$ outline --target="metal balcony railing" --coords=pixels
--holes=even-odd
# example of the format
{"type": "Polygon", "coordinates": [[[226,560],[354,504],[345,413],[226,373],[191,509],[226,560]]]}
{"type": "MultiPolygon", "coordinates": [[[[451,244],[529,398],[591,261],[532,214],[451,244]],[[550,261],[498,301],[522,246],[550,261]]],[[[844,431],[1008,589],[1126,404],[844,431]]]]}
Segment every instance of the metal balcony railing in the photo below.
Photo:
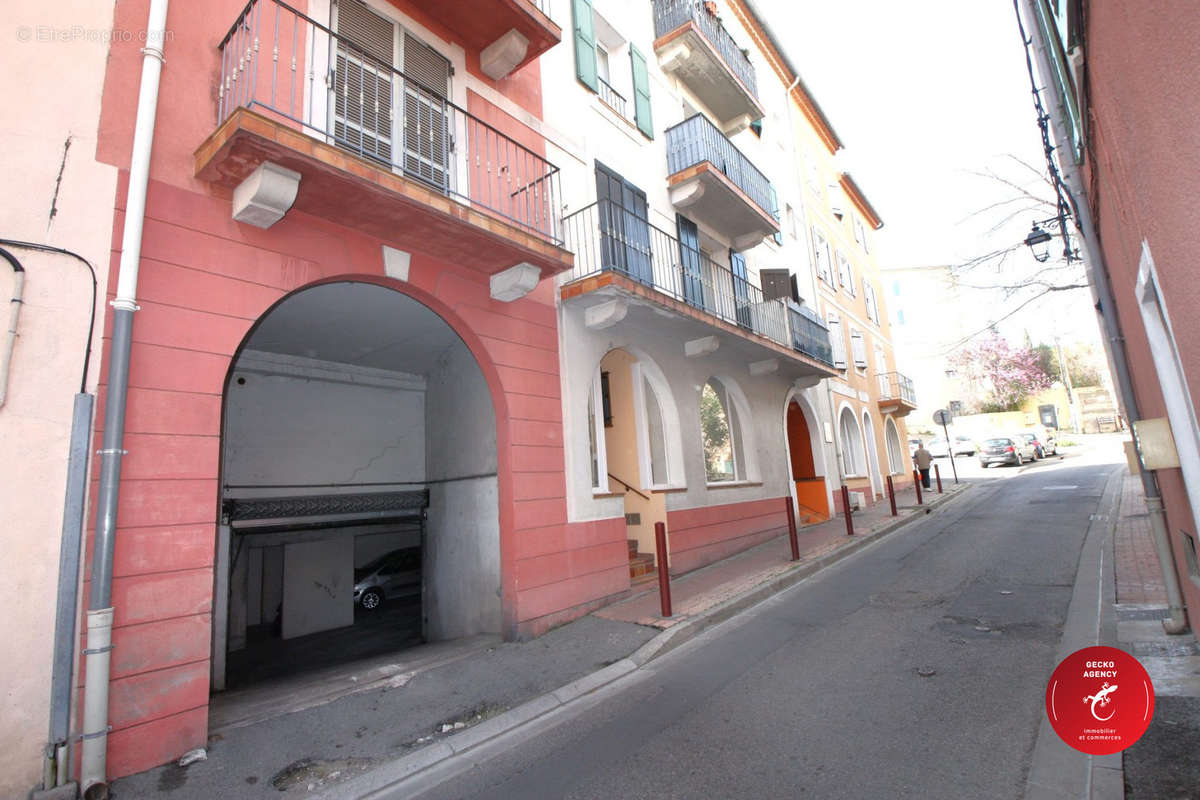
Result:
{"type": "Polygon", "coordinates": [[[720,55],[732,73],[737,76],[755,98],[758,98],[755,71],[747,55],[713,14],[706,9],[705,3],[694,0],[652,0],[656,39],[692,21],[703,35],[720,55]]]}
{"type": "Polygon", "coordinates": [[[809,310],[778,299],[765,299],[761,289],[748,278],[712,261],[634,213],[608,200],[601,200],[563,218],[566,245],[575,255],[575,267],[568,277],[571,281],[607,271],[618,272],[665,295],[688,304],[712,316],[757,334],[832,366],[832,350],[827,329],[809,310]]]}
{"type": "Polygon", "coordinates": [[[912,380],[898,372],[889,372],[876,375],[879,384],[880,400],[900,400],[914,407],[918,405],[912,380]]]}
{"type": "Polygon", "coordinates": [[[707,161],[711,163],[752,199],[756,205],[769,216],[774,216],[774,209],[770,197],[770,182],[730,140],[711,122],[702,114],[697,114],[665,131],[669,174],[674,174],[694,165],[707,161]]]}
{"type": "Polygon", "coordinates": [[[606,81],[598,76],[597,78],[599,89],[598,93],[602,101],[625,119],[629,119],[627,111],[627,102],[625,97],[618,92],[606,81]]]}
{"type": "Polygon", "coordinates": [[[218,102],[218,125],[240,107],[277,119],[301,133],[368,159],[556,244],[561,244],[559,169],[539,154],[449,101],[445,94],[404,73],[350,39],[313,20],[280,0],[250,0],[220,44],[222,70],[218,102]]]}

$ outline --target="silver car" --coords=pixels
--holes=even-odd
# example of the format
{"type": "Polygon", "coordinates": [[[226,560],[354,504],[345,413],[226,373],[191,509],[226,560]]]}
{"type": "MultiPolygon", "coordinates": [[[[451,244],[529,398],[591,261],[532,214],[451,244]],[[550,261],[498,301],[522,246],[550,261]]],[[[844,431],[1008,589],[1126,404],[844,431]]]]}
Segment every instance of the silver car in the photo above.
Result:
{"type": "Polygon", "coordinates": [[[386,600],[421,594],[421,550],[418,546],[388,552],[365,565],[355,569],[354,602],[369,612],[378,609],[386,600]]]}
{"type": "Polygon", "coordinates": [[[979,461],[981,466],[986,468],[994,464],[1011,464],[1019,466],[1026,461],[1031,461],[1035,459],[1035,448],[1023,437],[1018,435],[987,438],[983,443],[979,451],[979,461]]]}

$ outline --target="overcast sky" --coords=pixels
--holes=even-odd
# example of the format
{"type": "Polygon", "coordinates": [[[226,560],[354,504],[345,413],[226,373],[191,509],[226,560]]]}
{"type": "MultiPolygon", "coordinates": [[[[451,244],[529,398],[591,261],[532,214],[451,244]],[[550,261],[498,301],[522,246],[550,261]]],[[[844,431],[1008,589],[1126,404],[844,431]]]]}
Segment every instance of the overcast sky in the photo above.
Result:
{"type": "MultiPolygon", "coordinates": [[[[1015,155],[1045,173],[1044,159],[1012,0],[759,0],[758,5],[845,145],[845,168],[849,170],[886,222],[877,251],[881,267],[957,263],[1022,241],[1036,214],[1022,212],[996,232],[989,229],[1018,206],[1009,205],[979,214],[994,203],[1012,200],[1017,193],[997,182],[974,174],[991,169],[1016,180],[1036,185],[1039,179],[1008,158],[1015,155]]],[[[1095,325],[1086,290],[1040,302],[1013,324],[1001,327],[1011,338],[1018,328],[1030,328],[1034,339],[1054,335],[1052,319],[1064,335],[1094,337],[1095,325]]],[[[1031,264],[1025,247],[1015,256],[1031,264]]]]}

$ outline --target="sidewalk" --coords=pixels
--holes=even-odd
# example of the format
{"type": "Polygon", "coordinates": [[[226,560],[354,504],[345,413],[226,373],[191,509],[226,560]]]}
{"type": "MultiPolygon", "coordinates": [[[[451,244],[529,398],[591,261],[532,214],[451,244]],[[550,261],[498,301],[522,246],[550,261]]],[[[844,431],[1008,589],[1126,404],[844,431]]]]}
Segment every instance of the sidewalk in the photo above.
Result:
{"type": "MultiPolygon", "coordinates": [[[[389,664],[352,665],[340,669],[339,680],[370,682],[355,693],[271,718],[248,718],[231,722],[209,737],[207,759],[184,767],[169,765],[113,782],[113,797],[170,796],[171,800],[220,797],[326,796],[332,798],[359,797],[486,744],[501,734],[532,723],[618,679],[700,632],[843,558],[960,495],[970,485],[947,480],[940,496],[933,488],[918,507],[910,480],[897,494],[898,517],[892,517],[887,499],[852,515],[855,534],[847,537],[843,516],[798,530],[801,559],[793,563],[786,534],[749,550],[672,580],[675,614],[669,619],[660,618],[657,583],[641,584],[636,595],[527,642],[475,641],[454,649],[453,643],[423,646],[396,654],[389,664]]],[[[275,697],[288,688],[275,687],[275,697]]]]}
{"type": "MultiPolygon", "coordinates": [[[[1153,720],[1145,735],[1124,753],[1125,796],[1130,799],[1168,797],[1195,797],[1200,789],[1200,759],[1195,758],[1200,749],[1200,651],[1193,633],[1173,636],[1166,635],[1159,620],[1166,616],[1167,601],[1160,565],[1151,535],[1141,482],[1137,475],[1124,475],[1121,504],[1114,535],[1117,634],[1118,646],[1137,657],[1150,674],[1157,700],[1153,720]]],[[[1194,614],[1190,622],[1197,624],[1194,614]]]]}

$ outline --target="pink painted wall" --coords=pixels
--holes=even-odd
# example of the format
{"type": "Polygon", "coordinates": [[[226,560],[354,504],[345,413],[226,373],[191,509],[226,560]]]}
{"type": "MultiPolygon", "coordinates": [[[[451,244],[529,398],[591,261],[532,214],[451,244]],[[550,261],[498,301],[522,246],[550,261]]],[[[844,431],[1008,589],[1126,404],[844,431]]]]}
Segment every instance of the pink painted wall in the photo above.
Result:
{"type": "MultiPolygon", "coordinates": [[[[1088,2],[1087,57],[1091,113],[1089,165],[1091,197],[1117,304],[1143,418],[1164,417],[1166,412],[1134,292],[1143,239],[1147,241],[1154,258],[1193,402],[1200,397],[1200,321],[1194,311],[1200,307],[1200,282],[1196,282],[1196,255],[1200,250],[1200,229],[1194,209],[1195,179],[1200,172],[1200,86],[1195,79],[1200,57],[1200,16],[1192,4],[1150,0],[1139,3],[1088,2]]],[[[1193,530],[1192,515],[1179,469],[1158,471],[1171,531],[1193,530]]],[[[1200,590],[1186,575],[1186,562],[1176,534],[1171,539],[1193,625],[1197,624],[1200,590]]]]}
{"type": "Polygon", "coordinates": [[[693,570],[734,554],[786,532],[787,527],[785,503],[791,500],[780,497],[747,502],[717,505],[668,512],[667,521],[669,536],[671,574],[677,575],[693,570]]]}
{"type": "MultiPolygon", "coordinates": [[[[222,393],[231,360],[255,320],[288,292],[326,280],[349,277],[403,290],[441,315],[460,334],[480,364],[496,405],[503,624],[506,637],[536,635],[630,588],[623,520],[567,524],[558,343],[552,280],[513,304],[491,301],[485,275],[421,254],[422,231],[402,230],[386,242],[295,212],[267,231],[232,222],[229,195],[192,176],[192,153],[215,129],[220,40],[244,5],[242,0],[171,5],[152,162],[133,341],[125,448],[116,539],[114,591],[116,653],[111,688],[110,778],[166,763],[206,741],[222,393]],[[384,277],[381,244],[413,252],[408,283],[384,277]]],[[[137,42],[114,42],[105,78],[96,157],[122,170],[114,201],[113,242],[120,242],[141,57],[137,42]]],[[[536,64],[494,87],[534,114],[541,114],[536,64]]],[[[115,5],[114,28],[139,31],[145,24],[148,0],[131,0],[115,5]]],[[[97,437],[102,433],[111,326],[105,330],[97,437]]],[[[397,0],[395,5],[435,28],[415,4],[397,0]]],[[[471,107],[498,121],[497,112],[475,97],[471,107]]],[[[120,253],[113,250],[111,297],[120,253]]]]}

